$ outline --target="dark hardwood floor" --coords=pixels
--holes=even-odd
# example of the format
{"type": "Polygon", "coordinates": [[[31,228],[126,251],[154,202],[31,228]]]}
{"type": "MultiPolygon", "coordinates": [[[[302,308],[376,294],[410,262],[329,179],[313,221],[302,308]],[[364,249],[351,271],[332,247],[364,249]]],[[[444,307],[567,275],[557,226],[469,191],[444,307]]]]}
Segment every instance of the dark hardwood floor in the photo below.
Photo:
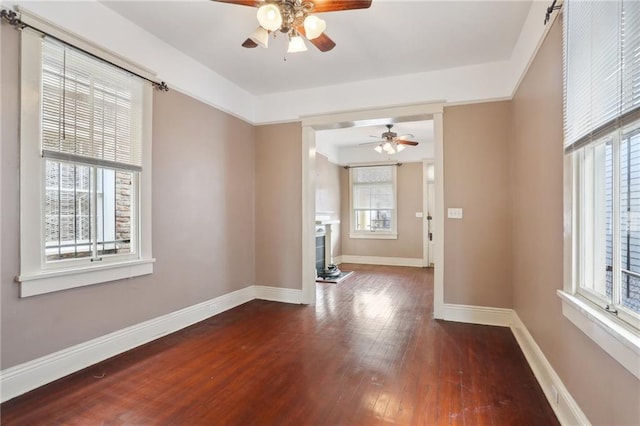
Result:
{"type": "Polygon", "coordinates": [[[449,424],[472,425],[553,425],[558,423],[509,329],[432,320],[433,278],[431,269],[345,265],[341,268],[357,272],[339,284],[318,284],[316,306],[300,306],[262,301],[253,301],[9,401],[0,407],[2,425],[68,424],[73,425],[119,424],[214,425],[374,425],[387,424],[414,425],[449,424]]]}

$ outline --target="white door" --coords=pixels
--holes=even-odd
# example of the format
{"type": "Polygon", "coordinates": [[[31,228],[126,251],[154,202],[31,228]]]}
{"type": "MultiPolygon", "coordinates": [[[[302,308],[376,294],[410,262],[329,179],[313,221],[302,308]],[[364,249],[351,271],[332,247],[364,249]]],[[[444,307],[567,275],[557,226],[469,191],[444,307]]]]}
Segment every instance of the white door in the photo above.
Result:
{"type": "Polygon", "coordinates": [[[434,233],[435,225],[434,217],[435,209],[435,165],[433,161],[425,160],[423,163],[423,184],[424,202],[423,213],[423,228],[424,232],[423,239],[423,266],[434,267],[435,243],[435,237],[434,233]]]}

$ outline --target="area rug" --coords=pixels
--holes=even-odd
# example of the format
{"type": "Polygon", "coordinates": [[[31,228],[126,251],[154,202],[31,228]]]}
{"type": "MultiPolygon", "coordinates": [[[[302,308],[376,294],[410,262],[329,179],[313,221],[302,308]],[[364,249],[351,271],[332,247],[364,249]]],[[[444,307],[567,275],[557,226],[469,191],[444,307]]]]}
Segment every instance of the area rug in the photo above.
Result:
{"type": "Polygon", "coordinates": [[[325,278],[319,277],[316,278],[316,282],[328,283],[332,283],[335,284],[339,283],[348,277],[352,274],[353,274],[353,271],[341,271],[340,275],[336,277],[329,277],[325,278]]]}

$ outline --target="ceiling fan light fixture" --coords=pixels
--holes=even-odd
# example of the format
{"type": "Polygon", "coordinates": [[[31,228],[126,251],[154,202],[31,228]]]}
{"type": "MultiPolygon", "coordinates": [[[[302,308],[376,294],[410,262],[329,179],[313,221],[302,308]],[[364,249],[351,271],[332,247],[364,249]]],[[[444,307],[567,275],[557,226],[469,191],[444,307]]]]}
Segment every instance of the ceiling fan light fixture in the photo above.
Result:
{"type": "Polygon", "coordinates": [[[265,48],[268,48],[269,33],[266,29],[261,26],[260,26],[248,37],[257,44],[265,48]]]}
{"type": "Polygon", "coordinates": [[[401,144],[397,144],[396,149],[397,152],[400,152],[405,149],[405,146],[401,144]]]}
{"type": "Polygon", "coordinates": [[[306,37],[310,40],[314,39],[318,37],[325,31],[326,27],[326,22],[314,15],[310,15],[305,18],[304,22],[304,26],[306,37]]]}
{"type": "Polygon", "coordinates": [[[280,10],[276,5],[272,4],[265,4],[258,9],[257,16],[258,21],[262,28],[269,31],[277,31],[282,25],[283,20],[280,10]]]}
{"type": "Polygon", "coordinates": [[[376,152],[381,153],[382,153],[383,150],[382,145],[377,145],[374,149],[376,152]]]}
{"type": "Polygon", "coordinates": [[[302,37],[298,35],[295,35],[290,38],[287,53],[295,53],[307,51],[307,48],[302,37]]]}
{"type": "Polygon", "coordinates": [[[390,142],[386,141],[382,147],[385,152],[388,152],[393,149],[393,148],[390,142]]]}

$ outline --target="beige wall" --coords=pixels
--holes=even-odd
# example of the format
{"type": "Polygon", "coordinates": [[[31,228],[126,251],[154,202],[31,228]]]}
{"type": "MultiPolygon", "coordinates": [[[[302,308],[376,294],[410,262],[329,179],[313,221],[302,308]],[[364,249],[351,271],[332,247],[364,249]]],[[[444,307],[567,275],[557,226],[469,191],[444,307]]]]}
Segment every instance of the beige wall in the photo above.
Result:
{"type": "MultiPolygon", "coordinates": [[[[331,217],[332,220],[340,220],[341,205],[340,204],[340,172],[342,168],[338,165],[332,163],[322,154],[316,153],[315,171],[316,181],[316,212],[332,212],[331,217]]],[[[332,252],[333,256],[337,256],[341,255],[341,224],[332,224],[332,252]]]]}
{"type": "Polygon", "coordinates": [[[510,211],[508,162],[510,132],[510,102],[493,102],[445,108],[443,117],[444,131],[444,199],[445,209],[454,207],[463,208],[463,220],[445,218],[445,253],[444,300],[448,303],[509,308],[512,304],[511,269],[511,216],[510,211]]]}
{"type": "Polygon", "coordinates": [[[175,91],[154,94],[153,112],[153,254],[157,260],[153,275],[20,299],[14,277],[19,274],[19,184],[18,180],[19,62],[19,32],[7,25],[2,25],[2,169],[2,231],[1,306],[1,356],[3,369],[111,332],[254,284],[254,127],[175,91]]]}
{"type": "Polygon", "coordinates": [[[520,86],[512,103],[513,120],[512,125],[511,165],[513,230],[513,264],[514,308],[574,398],[593,424],[610,425],[640,425],[640,382],[610,357],[565,318],[561,312],[561,303],[555,292],[563,287],[563,194],[562,69],[561,23],[559,19],[550,32],[520,86]]]}
{"type": "Polygon", "coordinates": [[[255,158],[256,164],[255,186],[256,220],[256,284],[261,285],[297,289],[301,289],[302,263],[302,187],[301,183],[302,173],[302,132],[300,123],[283,124],[260,126],[256,128],[255,158]]]}
{"type": "Polygon", "coordinates": [[[353,239],[349,238],[350,209],[349,190],[349,171],[341,168],[341,221],[344,225],[341,230],[342,238],[342,255],[392,257],[422,259],[423,242],[422,238],[423,226],[423,219],[415,217],[415,213],[423,211],[422,163],[405,163],[397,169],[398,236],[397,240],[353,239]]]}

